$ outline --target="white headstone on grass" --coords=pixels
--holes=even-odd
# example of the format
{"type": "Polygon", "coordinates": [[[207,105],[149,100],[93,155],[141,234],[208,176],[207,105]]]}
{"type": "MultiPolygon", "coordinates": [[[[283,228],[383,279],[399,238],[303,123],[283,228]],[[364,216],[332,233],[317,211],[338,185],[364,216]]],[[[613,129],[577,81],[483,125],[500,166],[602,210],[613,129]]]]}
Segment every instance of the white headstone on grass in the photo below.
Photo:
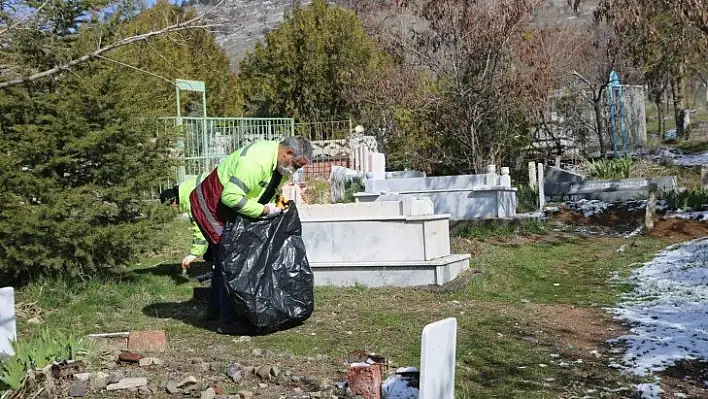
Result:
{"type": "Polygon", "coordinates": [[[539,208],[540,212],[543,212],[545,205],[545,190],[544,185],[545,183],[544,166],[542,163],[538,163],[537,168],[538,177],[537,179],[539,198],[539,208]]]}
{"type": "Polygon", "coordinates": [[[10,343],[16,339],[16,325],[14,299],[14,289],[11,287],[2,287],[0,290],[0,359],[5,357],[14,355],[14,351],[10,343]]]}
{"type": "Polygon", "coordinates": [[[537,177],[536,164],[534,161],[530,161],[528,165],[529,171],[529,186],[530,188],[535,189],[537,185],[537,177]]]}
{"type": "Polygon", "coordinates": [[[456,318],[447,318],[425,326],[422,333],[421,355],[420,394],[419,399],[454,399],[456,356],[456,340],[457,322],[456,318]]]}

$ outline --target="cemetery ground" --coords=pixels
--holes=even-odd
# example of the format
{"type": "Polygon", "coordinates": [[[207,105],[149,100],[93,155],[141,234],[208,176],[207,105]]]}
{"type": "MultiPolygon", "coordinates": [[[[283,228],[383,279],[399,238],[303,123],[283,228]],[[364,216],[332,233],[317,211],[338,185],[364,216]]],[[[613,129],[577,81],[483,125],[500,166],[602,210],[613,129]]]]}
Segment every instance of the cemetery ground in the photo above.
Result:
{"type": "MultiPolygon", "coordinates": [[[[189,243],[187,222],[180,220],[166,228],[172,235],[170,246],[111,278],[38,282],[19,290],[17,300],[19,337],[25,342],[38,338],[43,332],[83,334],[165,329],[168,336],[168,351],[156,354],[160,363],[142,367],[136,364],[117,364],[117,353],[89,346],[85,370],[147,378],[149,385],[138,389],[111,391],[88,390],[84,397],[214,397],[210,393],[247,397],[249,391],[261,398],[300,397],[331,397],[333,383],[346,379],[346,355],[356,349],[385,355],[394,367],[419,365],[420,335],[425,324],[447,317],[458,318],[456,391],[459,398],[501,397],[524,398],[638,397],[633,384],[655,381],[651,378],[629,377],[607,366],[621,357],[605,341],[620,335],[629,328],[616,323],[603,308],[615,304],[617,294],[631,289],[628,285],[608,283],[613,271],[625,276],[639,262],[647,261],[669,244],[708,235],[706,224],[692,221],[659,221],[651,234],[631,237],[583,236],[568,231],[568,222],[526,223],[516,230],[506,227],[469,228],[452,238],[454,252],[472,253],[470,269],[446,287],[368,289],[364,287],[340,288],[316,288],[316,311],[303,326],[267,336],[246,338],[215,334],[215,325],[201,322],[204,303],[192,299],[192,288],[202,284],[180,277],[179,260],[189,243]],[[168,381],[178,382],[190,377],[195,379],[178,393],[168,394],[168,381]],[[232,379],[227,374],[228,366],[238,363],[246,370],[232,379]],[[248,368],[257,367],[255,375],[248,368]]],[[[666,393],[680,393],[676,397],[705,397],[703,368],[697,363],[685,363],[662,374],[661,386],[666,393]]],[[[189,272],[193,276],[207,271],[197,267],[189,272]]],[[[62,389],[67,393],[72,383],[66,380],[62,389]]]]}

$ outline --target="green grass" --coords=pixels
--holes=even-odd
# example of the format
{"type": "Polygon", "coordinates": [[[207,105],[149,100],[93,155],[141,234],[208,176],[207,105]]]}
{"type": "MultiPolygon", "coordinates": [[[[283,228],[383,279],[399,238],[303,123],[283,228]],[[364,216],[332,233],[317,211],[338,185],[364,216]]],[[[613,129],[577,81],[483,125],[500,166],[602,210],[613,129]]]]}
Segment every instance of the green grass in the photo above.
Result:
{"type": "Polygon", "coordinates": [[[648,260],[658,250],[666,244],[650,238],[639,238],[635,240],[591,239],[574,238],[543,243],[531,243],[490,246],[483,254],[474,259],[473,266],[483,271],[480,276],[471,280],[464,295],[468,298],[490,301],[517,302],[523,299],[538,303],[559,303],[575,305],[588,305],[593,304],[608,305],[614,302],[616,294],[627,288],[622,286],[608,287],[607,281],[612,272],[626,273],[631,269],[629,265],[648,260]],[[617,249],[624,245],[624,251],[618,253],[617,249]]]}
{"type": "MultiPolygon", "coordinates": [[[[524,337],[549,329],[533,312],[546,306],[582,306],[611,304],[626,287],[608,285],[607,280],[612,271],[628,272],[630,264],[648,259],[666,243],[647,238],[633,240],[609,239],[572,239],[544,236],[547,243],[529,243],[512,232],[496,235],[505,242],[496,245],[460,238],[454,238],[454,252],[472,252],[471,268],[480,271],[460,276],[461,286],[453,290],[431,288],[371,289],[360,286],[342,289],[324,287],[316,289],[316,310],[310,320],[301,327],[268,336],[256,337],[248,344],[233,342],[232,337],[217,335],[198,321],[203,306],[191,300],[192,288],[199,283],[182,280],[178,261],[189,242],[187,224],[181,221],[172,227],[174,248],[110,278],[95,278],[84,281],[66,280],[38,281],[20,290],[17,299],[18,307],[41,313],[42,326],[29,325],[21,314],[19,320],[20,336],[29,340],[44,328],[77,334],[158,329],[166,329],[175,356],[193,357],[196,352],[203,358],[245,361],[252,347],[257,347],[294,355],[296,365],[305,357],[323,356],[332,362],[321,361],[322,370],[341,369],[340,360],[347,352],[357,349],[371,350],[389,356],[396,366],[419,364],[420,332],[426,324],[447,317],[458,318],[458,398],[507,397],[542,398],[556,397],[569,390],[569,386],[583,380],[576,369],[538,368],[538,363],[548,363],[550,353],[559,353],[569,349],[551,338],[535,344],[524,337]],[[627,249],[619,254],[615,250],[626,243],[627,249]],[[547,384],[545,378],[556,378],[547,384]]],[[[601,366],[600,374],[619,376],[601,366]]]]}

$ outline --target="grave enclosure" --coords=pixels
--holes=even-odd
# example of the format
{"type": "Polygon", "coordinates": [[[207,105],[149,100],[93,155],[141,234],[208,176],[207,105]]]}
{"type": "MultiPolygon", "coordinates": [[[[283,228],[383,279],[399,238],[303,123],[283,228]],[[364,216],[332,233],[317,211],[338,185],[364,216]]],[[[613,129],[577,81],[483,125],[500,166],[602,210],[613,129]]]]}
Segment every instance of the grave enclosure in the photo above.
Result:
{"type": "Polygon", "coordinates": [[[516,218],[516,188],[512,187],[508,167],[501,167],[501,174],[497,174],[496,165],[488,165],[486,174],[431,177],[401,177],[387,176],[383,170],[385,166],[385,156],[381,154],[372,154],[372,165],[379,170],[372,171],[372,178],[366,180],[365,192],[355,193],[355,200],[359,203],[389,201],[407,198],[429,198],[433,203],[435,212],[450,215],[450,221],[457,221],[481,219],[516,218]]]}

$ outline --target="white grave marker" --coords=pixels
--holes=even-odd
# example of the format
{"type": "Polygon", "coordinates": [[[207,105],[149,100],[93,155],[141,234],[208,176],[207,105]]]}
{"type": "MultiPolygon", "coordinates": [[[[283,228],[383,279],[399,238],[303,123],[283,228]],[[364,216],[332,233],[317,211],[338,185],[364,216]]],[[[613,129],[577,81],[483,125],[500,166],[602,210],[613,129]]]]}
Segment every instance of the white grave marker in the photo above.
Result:
{"type": "Polygon", "coordinates": [[[537,167],[538,179],[539,206],[539,211],[543,212],[545,205],[545,192],[544,188],[545,180],[544,171],[544,167],[542,163],[538,163],[537,167]]]}
{"type": "Polygon", "coordinates": [[[10,341],[14,341],[16,338],[16,326],[14,302],[14,289],[11,287],[2,287],[0,290],[0,359],[14,354],[10,341]]]}
{"type": "Polygon", "coordinates": [[[528,165],[529,171],[529,187],[533,189],[535,189],[537,185],[537,178],[536,165],[534,161],[530,161],[528,165]]]}
{"type": "Polygon", "coordinates": [[[454,399],[456,356],[456,338],[457,322],[456,318],[447,318],[425,326],[422,333],[421,357],[420,392],[419,399],[454,399]]]}
{"type": "Polygon", "coordinates": [[[385,180],[385,155],[381,153],[371,153],[371,167],[374,180],[385,180]]]}

